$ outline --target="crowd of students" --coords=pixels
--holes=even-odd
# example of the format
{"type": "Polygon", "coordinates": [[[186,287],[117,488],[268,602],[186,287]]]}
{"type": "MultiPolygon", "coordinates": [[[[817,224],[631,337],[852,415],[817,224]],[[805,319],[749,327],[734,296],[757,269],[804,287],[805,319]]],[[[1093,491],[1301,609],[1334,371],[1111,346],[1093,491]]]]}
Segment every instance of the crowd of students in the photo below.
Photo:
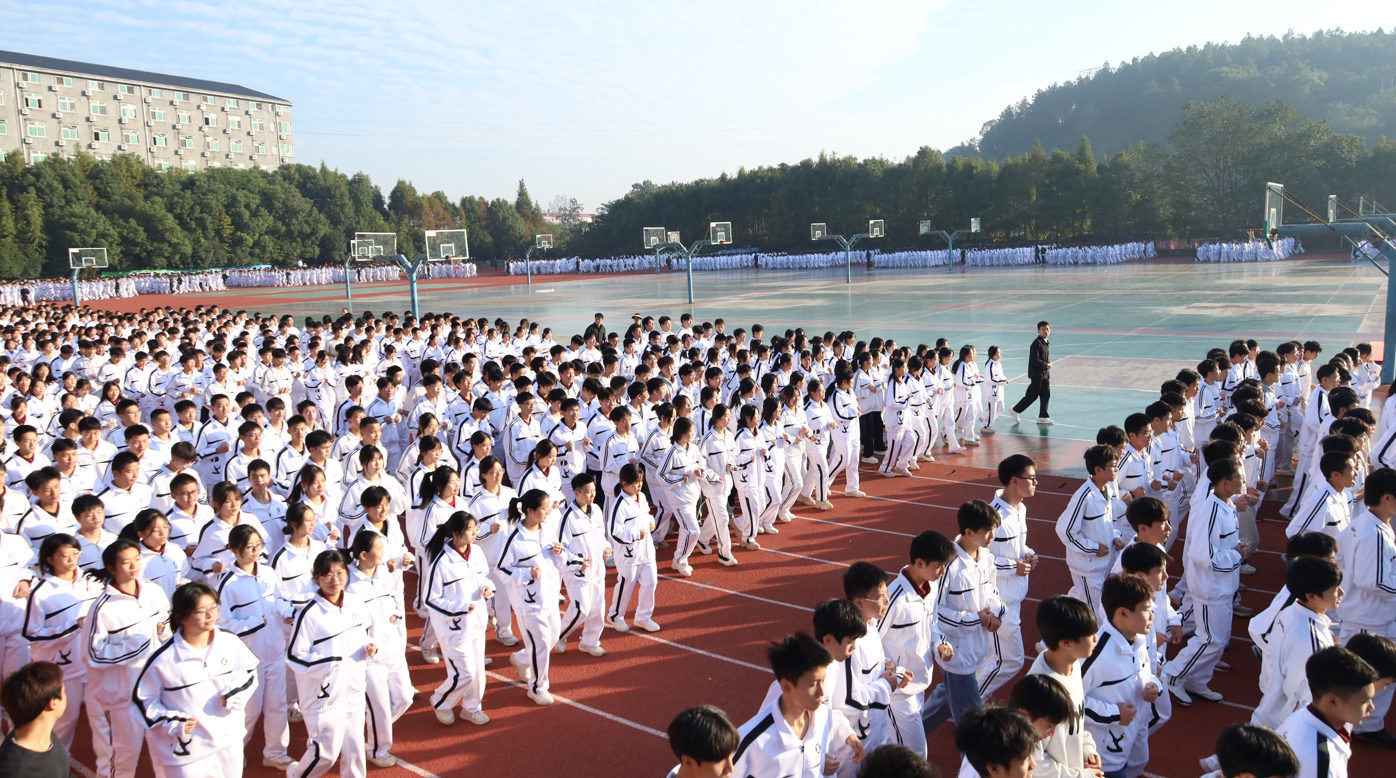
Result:
{"type": "Polygon", "coordinates": [[[1195,262],[1242,262],[1275,261],[1304,253],[1302,243],[1296,238],[1288,237],[1275,240],[1273,246],[1261,240],[1225,243],[1207,243],[1198,247],[1195,254],[1195,262]]]}
{"type": "MultiPolygon", "coordinates": [[[[551,705],[551,662],[576,639],[579,651],[602,657],[605,631],[662,630],[655,603],[660,548],[673,548],[668,574],[687,578],[700,563],[730,567],[793,519],[794,504],[830,511],[833,497],[860,499],[859,462],[892,479],[975,444],[1001,424],[1007,380],[999,349],[933,347],[832,332],[815,335],[639,316],[624,332],[607,332],[603,316],[562,345],[535,322],[389,314],[303,321],[209,309],[119,314],[41,304],[0,310],[4,488],[0,495],[0,701],[13,734],[0,749],[0,766],[38,770],[50,741],[67,750],[85,709],[101,774],[129,778],[144,747],[163,776],[240,776],[245,742],[261,726],[264,764],[300,778],[319,778],[338,760],[345,777],[393,764],[394,725],[416,696],[406,666],[408,607],[426,621],[416,648],[444,674],[429,700],[439,723],[485,725],[485,640],[519,648],[509,659],[533,703],[551,705]],[[307,742],[290,743],[290,721],[305,721],[307,742]]],[[[1059,683],[1017,682],[1011,700],[1043,738],[1030,758],[1107,775],[1139,776],[1148,760],[1147,731],[1167,720],[1168,700],[1220,699],[1206,684],[1228,637],[1244,557],[1255,550],[1254,509],[1274,475],[1297,459],[1289,586],[1265,617],[1266,725],[1285,727],[1306,711],[1341,734],[1346,721],[1305,703],[1294,680],[1305,636],[1330,629],[1333,565],[1312,562],[1329,536],[1353,594],[1340,608],[1337,636],[1380,670],[1391,630],[1388,565],[1396,475],[1367,465],[1368,439],[1382,455],[1396,431],[1381,434],[1367,405],[1378,382],[1369,348],[1356,347],[1319,366],[1319,344],[1283,344],[1272,353],[1240,340],[1164,385],[1160,400],[1101,433],[1085,457],[1089,476],[1057,523],[1072,573],[1072,594],[1044,602],[1037,619],[1045,645],[1032,670],[1059,683]],[[1171,524],[1191,517],[1180,584],[1164,593],[1171,524]],[[1177,657],[1165,662],[1161,639],[1179,641],[1175,627],[1195,630],[1177,657]]],[[[1036,559],[1028,543],[1026,517],[1037,479],[1033,460],[1015,454],[998,468],[1003,491],[960,508],[956,539],[923,532],[897,577],[860,562],[843,579],[847,599],[820,605],[812,636],[795,634],[770,650],[776,684],[729,754],[745,775],[867,774],[893,742],[924,758],[927,732],[953,717],[969,766],[982,775],[1012,750],[975,751],[1017,716],[982,704],[1026,664],[1019,612],[1036,559]]],[[[1383,746],[1388,689],[1355,731],[1383,746]]],[[[1321,676],[1311,698],[1351,697],[1321,676]]]]}

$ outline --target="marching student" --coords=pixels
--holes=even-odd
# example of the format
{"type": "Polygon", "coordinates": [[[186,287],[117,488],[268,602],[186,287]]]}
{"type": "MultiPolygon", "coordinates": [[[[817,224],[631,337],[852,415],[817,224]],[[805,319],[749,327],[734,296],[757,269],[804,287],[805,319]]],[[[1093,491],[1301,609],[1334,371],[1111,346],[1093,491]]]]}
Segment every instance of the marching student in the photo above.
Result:
{"type": "MultiPolygon", "coordinates": [[[[314,538],[315,514],[306,503],[296,503],[289,507],[283,532],[286,536],[285,542],[272,559],[271,564],[280,579],[279,596],[294,619],[312,599],[317,589],[312,572],[315,559],[327,548],[325,543],[314,538]]],[[[298,723],[303,720],[298,705],[298,691],[295,677],[293,673],[287,677],[286,691],[289,721],[298,723]]],[[[283,619],[281,627],[285,639],[289,642],[294,627],[283,619]]]]}
{"type": "Polygon", "coordinates": [[[189,556],[191,567],[191,578],[198,576],[204,581],[216,583],[221,575],[232,567],[234,555],[228,544],[231,530],[237,526],[245,524],[252,526],[261,538],[264,548],[266,544],[266,531],[254,516],[241,510],[242,498],[240,490],[231,482],[225,481],[214,485],[212,499],[215,515],[201,528],[197,547],[189,556]]]}
{"type": "MultiPolygon", "coordinates": [[[[470,502],[466,510],[480,521],[480,529],[477,539],[490,567],[490,577],[494,584],[494,596],[489,601],[491,612],[491,623],[495,630],[495,641],[506,647],[516,646],[519,640],[512,631],[514,605],[507,584],[507,575],[498,567],[505,537],[509,534],[507,520],[509,507],[518,494],[511,488],[503,485],[504,464],[492,456],[487,456],[479,462],[480,490],[470,502]]],[[[424,562],[419,569],[426,569],[424,562]]],[[[418,548],[425,549],[424,543],[418,548]]]]}
{"type": "Polygon", "coordinates": [[[833,506],[828,500],[831,478],[828,459],[831,442],[830,431],[835,425],[831,410],[824,400],[825,386],[818,380],[811,380],[808,385],[808,395],[803,409],[811,434],[804,440],[804,453],[805,469],[801,475],[802,485],[797,501],[821,510],[831,510],[833,506]]]}
{"type": "Polygon", "coordinates": [[[479,527],[476,517],[458,509],[437,526],[425,547],[425,555],[431,560],[424,589],[424,599],[429,617],[434,624],[441,654],[446,661],[448,676],[432,694],[432,707],[438,720],[447,726],[458,720],[454,708],[461,707],[459,718],[481,726],[491,721],[481,708],[486,679],[484,649],[489,612],[486,602],[494,593],[489,566],[480,548],[474,545],[479,527]]]}
{"type": "Polygon", "coordinates": [[[888,451],[877,471],[885,477],[910,476],[908,466],[913,463],[919,442],[916,435],[917,426],[912,407],[916,386],[907,373],[906,363],[900,357],[891,360],[891,370],[883,403],[883,416],[887,437],[888,451]]]}
{"type": "Polygon", "coordinates": [[[1142,715],[1143,709],[1157,700],[1162,686],[1154,674],[1147,644],[1153,640],[1152,623],[1155,592],[1141,576],[1125,574],[1108,577],[1101,590],[1101,606],[1107,617],[1102,624],[1093,652],[1081,665],[1081,678],[1086,708],[1085,723],[1095,742],[1102,745],[1100,768],[1108,778],[1141,774],[1149,759],[1149,717],[1142,715]]]}
{"type": "MultiPolygon", "coordinates": [[[[1348,646],[1358,634],[1396,638],[1396,625],[1392,622],[1396,611],[1396,544],[1396,535],[1392,528],[1392,518],[1396,513],[1396,472],[1388,468],[1377,468],[1367,478],[1364,489],[1365,509],[1338,538],[1348,594],[1338,611],[1338,642],[1348,646]]],[[[1396,747],[1396,738],[1384,729],[1384,720],[1392,703],[1393,687],[1388,685],[1375,695],[1373,712],[1354,727],[1354,735],[1387,748],[1396,747]]]]}
{"type": "Polygon", "coordinates": [[[1300,557],[1288,566],[1285,577],[1292,604],[1282,610],[1268,631],[1267,644],[1262,656],[1261,685],[1262,699],[1252,714],[1251,723],[1276,728],[1294,712],[1307,706],[1311,700],[1303,669],[1308,659],[1317,651],[1335,644],[1332,621],[1326,614],[1337,610],[1343,599],[1342,570],[1331,561],[1314,557],[1300,557]]]}
{"type": "Polygon", "coordinates": [[[889,738],[924,757],[927,749],[925,728],[922,721],[923,695],[930,688],[933,672],[932,657],[942,662],[954,658],[955,650],[941,634],[936,612],[936,603],[939,598],[938,584],[957,554],[953,542],[935,531],[924,531],[911,541],[908,564],[888,587],[888,604],[885,614],[876,625],[888,657],[909,681],[893,692],[887,708],[892,730],[889,738]]]}
{"type": "Polygon", "coordinates": [[[551,498],[543,491],[534,489],[510,501],[507,518],[507,535],[501,546],[498,567],[505,580],[523,635],[523,648],[509,656],[520,681],[526,685],[528,697],[540,706],[550,705],[555,701],[550,692],[550,655],[560,636],[561,626],[557,605],[562,589],[561,575],[564,567],[579,565],[584,571],[590,567],[590,561],[576,558],[543,532],[543,523],[552,510],[551,498]]]}
{"type": "Polygon", "coordinates": [[[86,664],[82,661],[83,647],[82,621],[87,617],[93,602],[101,596],[103,587],[80,571],[78,564],[81,546],[72,535],[58,533],[45,538],[38,548],[38,571],[42,576],[31,586],[23,619],[22,637],[29,642],[32,660],[52,662],[62,669],[67,697],[73,702],[55,724],[55,735],[71,750],[79,713],[85,698],[86,664]]]}
{"type": "Polygon", "coordinates": [[[727,406],[719,403],[710,408],[708,431],[699,444],[700,450],[706,461],[707,468],[716,478],[701,478],[698,483],[707,507],[707,514],[703,522],[697,542],[698,550],[705,555],[713,553],[712,543],[716,542],[719,565],[734,566],[738,563],[732,552],[732,544],[729,526],[732,522],[729,504],[737,469],[736,460],[737,451],[735,439],[729,429],[734,416],[727,406]]]}
{"type": "Polygon", "coordinates": [[[219,628],[239,636],[257,658],[257,684],[245,707],[247,738],[251,737],[259,715],[263,716],[264,741],[263,765],[283,771],[293,761],[287,754],[289,739],[285,670],[286,642],[281,624],[291,621],[291,609],[280,596],[280,580],[274,568],[259,562],[264,550],[264,540],[251,525],[239,524],[228,533],[228,548],[234,558],[230,569],[217,578],[217,591],[220,601],[219,628]]]}
{"type": "Polygon", "coordinates": [[[1045,754],[1062,770],[1062,774],[1084,778],[1103,778],[1100,753],[1090,730],[1084,726],[1086,706],[1081,663],[1093,654],[1097,641],[1098,623],[1094,608],[1080,599],[1063,595],[1045,598],[1038,606],[1035,622],[1045,648],[1036,658],[1028,671],[1029,675],[1045,674],[1066,689],[1071,701],[1073,716],[1057,725],[1055,732],[1044,743],[1045,754]]]}
{"type": "Polygon", "coordinates": [[[257,657],[234,635],[217,628],[220,601],[211,586],[192,581],[179,587],[171,601],[170,622],[175,634],[150,656],[139,674],[132,697],[147,730],[145,736],[153,761],[166,778],[241,778],[244,768],[245,708],[257,685],[257,657]]]}
{"type": "Polygon", "coordinates": [[[96,763],[109,778],[133,778],[144,742],[144,725],[130,704],[131,693],[148,658],[169,633],[170,602],[164,591],[150,581],[141,581],[141,547],[129,539],[118,539],[104,550],[101,567],[86,574],[105,588],[93,603],[85,624],[87,677],[86,691],[92,703],[87,706],[88,719],[92,734],[96,763]]]}
{"type": "Polygon", "coordinates": [[[365,774],[365,712],[367,683],[367,664],[379,651],[372,635],[377,628],[365,603],[346,591],[349,564],[342,552],[329,548],[315,558],[312,575],[317,589],[310,602],[297,614],[287,651],[287,663],[294,675],[308,737],[307,750],[300,760],[288,766],[287,773],[292,778],[319,778],[327,773],[337,759],[341,762],[340,775],[344,778],[362,778],[365,774]]]}
{"type": "MultiPolygon", "coordinates": [[[[861,497],[867,496],[859,490],[859,478],[858,465],[860,461],[858,448],[861,440],[860,422],[860,408],[857,397],[852,389],[852,374],[844,368],[835,373],[834,390],[830,403],[833,423],[830,429],[831,446],[828,454],[829,464],[827,481],[830,485],[841,471],[845,476],[844,496],[861,497]]],[[[931,429],[936,426],[932,418],[931,429]]]]}
{"type": "Polygon", "coordinates": [[[580,628],[580,651],[594,656],[605,656],[605,651],[599,644],[606,620],[605,581],[605,560],[612,557],[612,549],[605,535],[605,519],[600,507],[595,503],[596,485],[590,474],[582,473],[573,478],[571,486],[573,497],[563,508],[558,527],[558,543],[569,553],[589,563],[584,570],[578,567],[565,572],[562,577],[567,592],[568,602],[558,640],[553,650],[558,653],[565,652],[569,634],[580,628]]]}
{"type": "Polygon", "coordinates": [[[667,729],[670,747],[680,763],[669,772],[668,778],[725,778],[732,775],[734,753],[740,743],[740,736],[737,729],[723,711],[711,705],[701,705],[684,710],[673,719],[667,729]]]}
{"type": "Polygon", "coordinates": [[[997,345],[991,345],[986,353],[987,359],[984,372],[988,386],[988,396],[985,401],[985,409],[984,424],[982,430],[983,434],[991,434],[995,433],[994,422],[1002,415],[1005,404],[1005,393],[1008,381],[1002,366],[1002,351],[997,345]]]}
{"type": "Polygon", "coordinates": [[[1234,724],[1223,730],[1216,743],[1218,769],[1202,778],[1294,778],[1300,773],[1301,765],[1286,740],[1269,728],[1250,724],[1234,724]]]}
{"type": "Polygon", "coordinates": [[[942,682],[926,700],[922,712],[925,729],[929,733],[948,720],[958,720],[968,710],[983,706],[976,675],[989,653],[990,637],[999,629],[1005,609],[997,589],[994,557],[988,550],[1000,521],[997,511],[981,500],[972,500],[961,505],[956,516],[959,534],[954,543],[955,556],[950,562],[938,587],[936,618],[945,641],[954,646],[954,654],[948,659],[938,658],[937,664],[942,668],[942,682]]]}
{"type": "Polygon", "coordinates": [[[1113,553],[1124,548],[1124,542],[1115,526],[1112,501],[1106,486],[1114,480],[1116,472],[1116,456],[1109,446],[1097,445],[1085,451],[1084,460],[1089,478],[1079,487],[1056,522],[1056,532],[1066,549],[1067,564],[1072,578],[1071,596],[1085,601],[1093,608],[1099,607],[1100,589],[1113,564],[1113,553]]]}
{"type": "Polygon", "coordinates": [[[642,492],[644,477],[637,465],[630,463],[620,468],[619,479],[611,504],[607,506],[609,535],[616,564],[617,576],[607,622],[609,626],[619,632],[626,632],[631,627],[624,620],[631,598],[638,591],[638,600],[633,625],[648,632],[657,632],[662,628],[653,619],[658,576],[654,544],[651,537],[654,527],[647,501],[642,492]]]}
{"type": "Polygon", "coordinates": [[[1345,647],[1331,646],[1314,653],[1305,663],[1305,675],[1313,702],[1290,715],[1276,731],[1293,748],[1301,766],[1299,778],[1346,778],[1351,755],[1350,728],[1371,713],[1374,684],[1380,679],[1373,667],[1345,647]]]}
{"type": "Polygon", "coordinates": [[[1003,488],[997,491],[990,506],[1001,516],[989,548],[996,572],[996,586],[1004,609],[995,639],[990,641],[983,666],[978,670],[980,700],[988,699],[995,691],[1017,675],[1025,660],[1021,620],[1021,606],[1028,593],[1030,574],[1037,563],[1037,556],[1027,542],[1027,522],[1025,500],[1035,495],[1038,478],[1034,461],[1026,455],[1016,454],[1003,459],[998,466],[998,478],[1003,488]]]}
{"type": "Polygon", "coordinates": [[[1319,460],[1319,471],[1324,481],[1315,489],[1311,489],[1285,529],[1288,538],[1301,532],[1316,531],[1338,538],[1350,525],[1352,518],[1346,490],[1353,488],[1357,478],[1357,466],[1353,456],[1344,452],[1333,451],[1323,454],[1319,460]]]}
{"type": "Polygon", "coordinates": [[[699,541],[698,503],[702,493],[700,482],[717,480],[717,474],[707,469],[705,459],[701,451],[693,442],[693,424],[688,418],[679,418],[674,423],[672,430],[672,444],[664,455],[656,476],[666,484],[671,510],[677,521],[679,533],[671,566],[678,575],[689,578],[694,571],[687,561],[699,541]]]}
{"type": "Polygon", "coordinates": [[[1018,710],[1004,707],[992,707],[987,709],[972,709],[956,722],[955,747],[964,754],[964,759],[979,778],[1016,778],[1033,775],[1038,766],[1035,756],[1042,738],[1026,715],[1018,710]]]}
{"type": "Polygon", "coordinates": [[[736,488],[736,497],[741,509],[734,517],[741,540],[739,546],[746,550],[758,550],[762,549],[755,537],[761,530],[761,516],[765,509],[767,497],[763,482],[765,476],[768,451],[765,439],[758,429],[759,411],[754,405],[743,405],[738,414],[738,430],[735,440],[736,454],[734,462],[734,477],[736,488]]]}
{"type": "Polygon", "coordinates": [[[892,693],[910,683],[910,676],[901,672],[893,661],[887,658],[877,625],[887,612],[888,598],[887,574],[875,564],[860,561],[853,564],[845,571],[842,580],[845,597],[855,606],[869,627],[863,635],[857,638],[850,654],[840,665],[841,678],[834,679],[839,688],[832,696],[833,707],[847,719],[862,742],[865,752],[870,752],[890,741],[888,707],[892,693]]]}
{"type": "Polygon", "coordinates": [[[189,569],[187,558],[182,548],[170,543],[170,521],[157,510],[147,509],[140,512],[120,537],[137,541],[139,545],[141,564],[138,577],[156,585],[164,592],[167,600],[172,596],[177,587],[187,581],[189,569]]]}

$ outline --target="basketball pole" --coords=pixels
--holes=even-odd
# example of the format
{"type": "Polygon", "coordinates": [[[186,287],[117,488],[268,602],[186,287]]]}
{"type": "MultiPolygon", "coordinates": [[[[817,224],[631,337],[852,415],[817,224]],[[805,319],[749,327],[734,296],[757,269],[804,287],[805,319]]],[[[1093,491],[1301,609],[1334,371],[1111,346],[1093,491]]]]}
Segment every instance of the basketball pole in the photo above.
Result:
{"type": "Polygon", "coordinates": [[[81,268],[73,268],[71,278],[73,297],[75,307],[80,306],[79,284],[79,280],[81,272],[81,268]]]}
{"type": "Polygon", "coordinates": [[[409,285],[410,300],[412,313],[415,318],[420,318],[420,311],[418,289],[418,277],[420,270],[428,260],[426,253],[415,261],[409,262],[403,254],[396,254],[391,257],[396,264],[406,272],[409,285]]]}
{"type": "Polygon", "coordinates": [[[346,257],[344,268],[345,276],[344,275],[347,303],[347,307],[350,313],[353,314],[352,291],[350,279],[351,267],[354,260],[352,255],[346,257]]]}
{"type": "Polygon", "coordinates": [[[851,252],[860,239],[875,237],[870,233],[861,233],[853,235],[851,239],[847,240],[840,235],[828,234],[826,234],[820,237],[821,240],[831,240],[837,243],[840,247],[844,249],[846,256],[846,283],[851,285],[852,281],[851,270],[851,252]]]}

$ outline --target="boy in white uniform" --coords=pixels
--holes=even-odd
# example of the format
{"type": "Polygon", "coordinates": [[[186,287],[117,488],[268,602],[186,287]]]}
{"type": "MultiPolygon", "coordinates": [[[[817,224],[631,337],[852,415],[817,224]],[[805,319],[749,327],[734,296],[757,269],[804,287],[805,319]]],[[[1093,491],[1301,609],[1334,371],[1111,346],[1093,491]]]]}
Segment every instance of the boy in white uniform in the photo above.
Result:
{"type": "Polygon", "coordinates": [[[1004,459],[998,466],[998,477],[1004,488],[996,492],[991,505],[998,513],[1001,520],[989,548],[994,557],[997,588],[1005,609],[995,639],[991,642],[979,675],[979,691],[981,699],[988,699],[994,692],[1017,674],[1025,660],[1021,621],[1021,605],[1028,592],[1030,574],[1037,562],[1037,555],[1027,543],[1027,519],[1024,501],[1035,494],[1037,479],[1035,464],[1027,455],[1015,454],[1004,459]]]}
{"type": "Polygon", "coordinates": [[[1046,598],[1038,606],[1035,622],[1046,649],[1037,656],[1029,670],[1029,675],[1041,674],[1049,676],[1066,689],[1071,699],[1072,716],[1057,726],[1055,732],[1044,743],[1045,753],[1058,768],[1060,778],[1102,778],[1101,759],[1090,731],[1084,726],[1085,700],[1080,663],[1094,652],[1098,627],[1094,608],[1074,597],[1059,595],[1046,598]]]}
{"type": "Polygon", "coordinates": [[[926,735],[921,716],[923,694],[931,685],[933,670],[932,655],[944,661],[953,658],[954,650],[941,634],[937,623],[935,604],[938,599],[938,583],[956,552],[950,540],[933,531],[925,531],[912,540],[910,551],[910,564],[903,568],[888,588],[888,604],[886,613],[877,625],[887,656],[911,679],[892,694],[888,708],[891,730],[889,740],[907,747],[924,758],[927,751],[926,735]]]}
{"type": "Polygon", "coordinates": [[[1332,623],[1326,614],[1336,609],[1343,599],[1342,572],[1334,562],[1316,557],[1303,557],[1292,562],[1286,571],[1286,586],[1294,600],[1291,605],[1281,610],[1269,632],[1267,646],[1262,655],[1261,688],[1264,696],[1250,718],[1252,723],[1274,728],[1311,702],[1304,672],[1305,663],[1316,651],[1334,645],[1332,623]]]}
{"type": "Polygon", "coordinates": [[[869,631],[857,640],[851,655],[840,665],[846,676],[842,684],[847,693],[842,697],[834,695],[833,706],[847,718],[862,742],[865,750],[869,752],[890,741],[887,707],[892,692],[909,683],[910,678],[899,671],[894,662],[886,657],[876,624],[887,613],[888,601],[887,574],[874,564],[862,561],[853,563],[843,575],[844,596],[856,606],[870,626],[869,631]]]}
{"type": "Polygon", "coordinates": [[[1349,733],[1352,726],[1371,713],[1373,706],[1374,684],[1379,680],[1377,672],[1366,662],[1346,648],[1332,646],[1314,653],[1305,664],[1305,673],[1313,703],[1295,712],[1275,731],[1291,744],[1300,763],[1299,778],[1347,778],[1347,767],[1352,751],[1349,733]]]}
{"type": "MultiPolygon", "coordinates": [[[[1377,468],[1367,477],[1364,494],[1365,509],[1338,538],[1347,595],[1338,611],[1339,618],[1338,641],[1346,646],[1357,635],[1373,635],[1396,639],[1396,564],[1396,536],[1391,523],[1396,511],[1396,472],[1388,468],[1377,468]]],[[[1375,695],[1373,712],[1354,727],[1355,735],[1388,748],[1396,747],[1396,738],[1384,729],[1384,720],[1391,705],[1394,686],[1388,685],[1375,695]]]]}
{"type": "Polygon", "coordinates": [[[1098,608],[1100,588],[1112,565],[1114,552],[1123,549],[1124,543],[1115,527],[1112,512],[1112,500],[1105,488],[1114,480],[1116,460],[1114,452],[1108,446],[1096,445],[1085,452],[1084,459],[1089,478],[1078,489],[1056,522],[1056,532],[1066,548],[1066,557],[1073,583],[1069,594],[1085,601],[1093,608],[1098,608]]]}

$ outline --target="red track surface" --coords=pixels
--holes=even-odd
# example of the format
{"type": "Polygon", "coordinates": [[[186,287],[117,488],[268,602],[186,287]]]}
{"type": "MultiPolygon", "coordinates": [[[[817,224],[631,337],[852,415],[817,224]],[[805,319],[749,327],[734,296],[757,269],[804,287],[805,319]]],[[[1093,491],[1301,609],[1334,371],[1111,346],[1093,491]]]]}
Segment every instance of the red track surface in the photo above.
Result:
{"type": "MultiPolygon", "coordinates": [[[[905,563],[910,536],[930,528],[954,536],[954,508],[970,498],[990,499],[995,479],[990,471],[945,464],[926,464],[911,478],[884,479],[863,466],[863,488],[873,499],[834,498],[835,509],[825,513],[797,505],[800,521],[781,526],[779,536],[762,536],[763,552],[736,552],[741,566],[723,569],[713,558],[695,554],[692,579],[660,578],[655,619],[665,627],[656,635],[604,633],[604,659],[579,653],[574,639],[567,654],[553,657],[552,690],[559,702],[540,709],[507,682],[516,676],[507,658],[511,650],[490,641],[487,650],[493,661],[484,701],[492,722],[483,728],[462,722],[442,728],[429,709],[429,693],[444,679],[444,665],[427,666],[416,651],[408,653],[418,699],[397,725],[397,755],[425,773],[440,776],[554,775],[564,765],[568,774],[580,776],[663,775],[674,762],[663,733],[673,715],[692,704],[711,703],[725,709],[738,725],[754,714],[772,679],[762,654],[765,642],[795,630],[810,630],[810,610],[825,598],[841,596],[840,577],[845,564],[867,559],[892,572],[905,563]]],[[[1224,656],[1232,672],[1217,674],[1212,687],[1226,696],[1226,704],[1195,703],[1190,709],[1175,704],[1173,720],[1153,738],[1149,774],[1171,778],[1200,776],[1197,759],[1210,754],[1218,732],[1231,723],[1246,721],[1260,697],[1257,685],[1259,666],[1245,637],[1246,620],[1236,619],[1231,647],[1224,656]]],[[[1029,502],[1029,541],[1044,561],[1032,576],[1030,599],[1023,607],[1024,637],[1031,657],[1036,601],[1070,588],[1062,550],[1052,525],[1080,481],[1044,476],[1038,496],[1029,502]]],[[[1244,603],[1260,611],[1283,582],[1283,526],[1274,514],[1280,502],[1267,500],[1262,509],[1262,551],[1250,560],[1259,573],[1245,578],[1244,603]]],[[[930,736],[931,759],[947,777],[959,769],[950,726],[944,726],[930,736]]],[[[1376,775],[1383,753],[1366,743],[1357,743],[1350,770],[1353,775],[1376,775]]],[[[262,767],[260,730],[247,750],[249,776],[275,776],[276,772],[262,767]]],[[[81,766],[93,765],[84,716],[74,755],[81,766]]],[[[292,724],[291,755],[299,758],[305,743],[304,727],[292,724]]],[[[407,776],[408,768],[370,769],[376,776],[407,776]]],[[[408,626],[415,645],[422,623],[413,615],[408,626]]],[[[666,574],[670,552],[661,550],[661,575],[666,574]]],[[[151,775],[145,760],[139,774],[151,775]]]]}

